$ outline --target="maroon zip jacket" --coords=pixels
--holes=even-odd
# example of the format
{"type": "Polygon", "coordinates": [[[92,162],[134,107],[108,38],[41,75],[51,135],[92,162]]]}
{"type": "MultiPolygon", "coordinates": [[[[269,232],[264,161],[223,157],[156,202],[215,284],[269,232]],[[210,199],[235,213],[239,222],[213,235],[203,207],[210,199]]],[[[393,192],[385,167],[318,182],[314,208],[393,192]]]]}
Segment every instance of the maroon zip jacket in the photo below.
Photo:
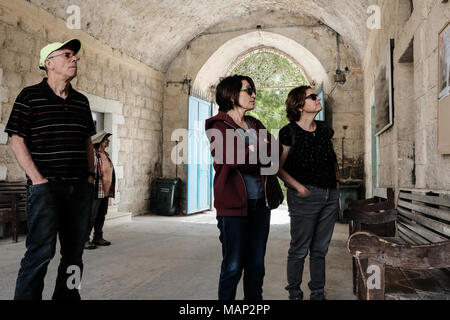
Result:
{"type": "MultiPolygon", "coordinates": [[[[219,111],[217,115],[205,121],[205,125],[206,133],[211,144],[211,148],[216,147],[211,150],[213,158],[213,163],[215,174],[213,186],[214,190],[214,205],[217,212],[217,216],[247,216],[248,206],[247,197],[247,193],[242,173],[259,174],[262,167],[259,157],[257,164],[249,164],[249,159],[251,159],[251,152],[248,146],[245,147],[245,164],[237,164],[237,149],[239,145],[235,140],[232,145],[234,149],[234,160],[227,162],[226,143],[226,129],[237,130],[239,127],[226,112],[219,111]],[[209,129],[215,129],[221,132],[223,139],[223,143],[220,147],[212,143],[215,141],[214,134],[209,129]],[[217,159],[223,159],[222,161],[217,159]]],[[[260,121],[253,117],[249,116],[245,116],[245,120],[249,121],[253,130],[255,128],[259,137],[259,129],[266,129],[260,121]]],[[[272,145],[271,142],[271,136],[268,132],[267,136],[268,146],[268,155],[270,158],[272,145]]],[[[266,198],[268,197],[266,190],[266,176],[260,175],[266,198]]],[[[277,143],[280,151],[278,155],[281,155],[281,146],[277,143]]],[[[278,157],[275,161],[280,161],[278,157]]]]}

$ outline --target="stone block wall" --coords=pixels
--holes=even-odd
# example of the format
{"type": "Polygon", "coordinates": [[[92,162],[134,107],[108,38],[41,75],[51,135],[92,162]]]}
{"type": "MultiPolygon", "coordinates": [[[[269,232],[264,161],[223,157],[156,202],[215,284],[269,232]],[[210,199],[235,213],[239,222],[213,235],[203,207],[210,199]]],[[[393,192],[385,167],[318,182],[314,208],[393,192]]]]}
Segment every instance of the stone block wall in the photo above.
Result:
{"type": "Polygon", "coordinates": [[[153,178],[162,176],[162,113],[164,78],[163,74],[135,60],[116,50],[111,49],[82,31],[68,29],[64,21],[25,1],[12,1],[0,0],[0,130],[0,177],[10,181],[24,179],[25,175],[17,163],[8,142],[2,134],[12,108],[15,99],[22,88],[40,82],[45,73],[38,69],[39,55],[40,49],[48,43],[73,38],[79,38],[83,45],[78,66],[78,76],[72,82],[73,87],[91,97],[91,110],[107,113],[113,133],[114,163],[118,177],[117,189],[120,195],[118,206],[119,211],[139,214],[148,211],[150,183],[153,178]]]}
{"type": "Polygon", "coordinates": [[[394,62],[394,103],[395,109],[393,126],[379,137],[379,187],[414,188],[450,192],[450,155],[439,155],[437,148],[437,112],[438,100],[437,95],[438,33],[450,18],[450,5],[441,1],[426,0],[422,1],[414,1],[414,12],[410,12],[409,1],[405,0],[386,1],[380,0],[378,4],[382,10],[382,25],[380,30],[373,30],[370,34],[365,58],[363,63],[364,69],[365,125],[366,131],[365,146],[366,154],[365,158],[366,184],[367,196],[371,195],[372,184],[371,173],[371,144],[370,95],[373,85],[373,78],[385,46],[390,38],[395,39],[394,62]]]}

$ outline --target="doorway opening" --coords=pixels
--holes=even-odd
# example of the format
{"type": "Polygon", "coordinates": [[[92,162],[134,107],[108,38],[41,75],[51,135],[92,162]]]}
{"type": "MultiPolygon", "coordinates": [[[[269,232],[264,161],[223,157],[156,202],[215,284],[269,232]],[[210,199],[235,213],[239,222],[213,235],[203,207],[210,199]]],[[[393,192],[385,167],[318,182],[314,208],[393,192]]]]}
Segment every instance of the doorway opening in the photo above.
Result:
{"type": "Polygon", "coordinates": [[[251,77],[255,84],[257,90],[257,94],[255,102],[255,109],[247,113],[263,122],[269,132],[278,137],[278,131],[288,123],[286,116],[285,102],[288,94],[291,90],[299,86],[306,85],[314,86],[316,83],[310,83],[301,68],[292,59],[272,48],[260,48],[237,59],[235,63],[231,66],[228,75],[240,74],[251,77]]]}

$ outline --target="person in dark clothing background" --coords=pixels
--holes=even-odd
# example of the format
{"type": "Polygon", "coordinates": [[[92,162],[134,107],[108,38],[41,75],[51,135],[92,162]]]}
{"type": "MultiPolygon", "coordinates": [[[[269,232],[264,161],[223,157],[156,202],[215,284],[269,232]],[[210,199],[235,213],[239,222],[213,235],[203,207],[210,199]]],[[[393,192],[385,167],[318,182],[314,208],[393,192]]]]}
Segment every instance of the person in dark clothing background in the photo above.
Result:
{"type": "Polygon", "coordinates": [[[115,194],[115,174],[114,167],[108,153],[104,150],[109,146],[109,137],[112,135],[102,130],[92,137],[92,141],[94,148],[94,164],[95,188],[93,197],[92,210],[87,237],[85,245],[85,249],[94,249],[98,246],[108,246],[112,243],[103,238],[103,228],[108,209],[109,198],[114,198],[115,194]],[[90,242],[90,235],[93,228],[94,230],[93,238],[90,242]]]}
{"type": "Polygon", "coordinates": [[[305,258],[310,252],[310,270],[311,280],[308,285],[311,291],[310,300],[325,300],[325,259],[334,229],[335,217],[339,204],[338,182],[336,178],[336,157],[331,140],[334,133],[324,122],[315,120],[316,115],[323,109],[319,98],[310,86],[302,86],[291,90],[286,101],[287,118],[291,122],[280,130],[279,140],[283,147],[279,175],[288,188],[287,193],[290,221],[291,239],[287,262],[287,278],[288,284],[285,289],[289,292],[289,300],[303,300],[303,293],[300,287],[302,279],[305,258]]]}

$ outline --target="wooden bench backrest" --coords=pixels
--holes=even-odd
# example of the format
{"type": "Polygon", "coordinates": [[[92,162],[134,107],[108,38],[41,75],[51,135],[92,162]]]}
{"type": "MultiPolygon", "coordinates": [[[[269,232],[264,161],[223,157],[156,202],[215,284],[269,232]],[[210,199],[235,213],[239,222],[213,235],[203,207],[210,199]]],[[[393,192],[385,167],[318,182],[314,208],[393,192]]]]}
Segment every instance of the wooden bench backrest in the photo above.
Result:
{"type": "Polygon", "coordinates": [[[435,243],[450,240],[450,195],[439,194],[435,193],[426,193],[417,191],[405,190],[400,190],[397,206],[398,218],[397,224],[399,237],[408,243],[419,244],[435,243]]]}
{"type": "MultiPolygon", "coordinates": [[[[19,212],[23,214],[25,212],[26,198],[27,192],[26,185],[26,181],[15,181],[11,182],[0,182],[0,195],[17,195],[21,197],[17,203],[19,212]]],[[[0,201],[0,209],[9,207],[10,203],[7,201],[0,201]]]]}
{"type": "Polygon", "coordinates": [[[26,186],[26,182],[22,181],[5,182],[3,181],[1,182],[0,183],[0,194],[18,194],[27,196],[26,195],[27,191],[26,186]]]}

